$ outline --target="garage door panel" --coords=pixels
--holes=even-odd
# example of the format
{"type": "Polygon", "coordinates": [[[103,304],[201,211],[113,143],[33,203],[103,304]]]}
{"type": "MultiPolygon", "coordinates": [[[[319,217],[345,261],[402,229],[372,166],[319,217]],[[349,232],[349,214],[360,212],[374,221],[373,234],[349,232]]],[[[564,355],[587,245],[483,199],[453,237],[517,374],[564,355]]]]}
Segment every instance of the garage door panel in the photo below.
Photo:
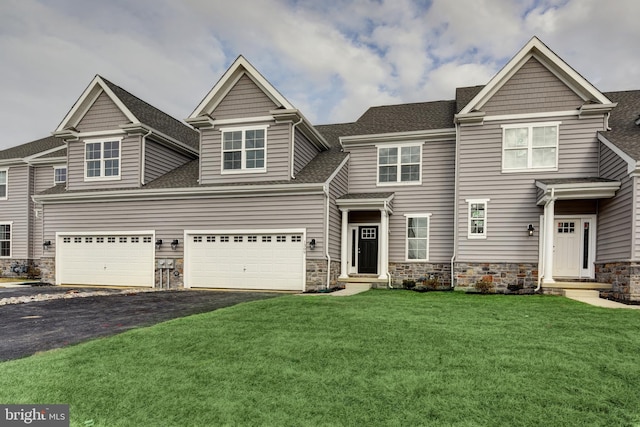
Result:
{"type": "Polygon", "coordinates": [[[230,235],[218,234],[206,235],[194,234],[187,237],[188,257],[185,261],[185,271],[188,287],[240,288],[284,290],[302,290],[304,285],[304,245],[300,231],[295,233],[281,233],[270,235],[250,234],[252,233],[230,235]]]}
{"type": "Polygon", "coordinates": [[[59,236],[57,249],[58,265],[58,283],[65,284],[77,284],[127,286],[154,286],[154,250],[152,235],[122,236],[95,235],[59,236]]]}

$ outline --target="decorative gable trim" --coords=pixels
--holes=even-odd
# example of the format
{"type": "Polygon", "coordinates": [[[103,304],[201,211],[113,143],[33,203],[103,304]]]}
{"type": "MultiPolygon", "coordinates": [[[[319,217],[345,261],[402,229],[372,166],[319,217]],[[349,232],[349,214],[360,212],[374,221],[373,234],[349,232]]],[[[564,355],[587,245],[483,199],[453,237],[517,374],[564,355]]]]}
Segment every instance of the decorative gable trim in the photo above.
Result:
{"type": "Polygon", "coordinates": [[[186,121],[191,124],[195,124],[203,117],[209,116],[215,109],[240,79],[245,75],[251,79],[278,107],[286,109],[294,109],[294,107],[256,70],[241,54],[223,75],[192,113],[186,121]]]}
{"type": "Polygon", "coordinates": [[[96,75],[87,87],[56,129],[53,134],[60,137],[64,138],[69,136],[74,137],[77,132],[76,127],[100,95],[104,92],[126,117],[132,123],[141,123],[134,115],[113,92],[99,75],[96,75]]]}
{"type": "Polygon", "coordinates": [[[590,101],[599,104],[611,105],[611,101],[558,56],[541,41],[535,35],[490,81],[460,112],[458,116],[461,118],[482,108],[513,75],[532,57],[542,64],[586,102],[590,101]]]}

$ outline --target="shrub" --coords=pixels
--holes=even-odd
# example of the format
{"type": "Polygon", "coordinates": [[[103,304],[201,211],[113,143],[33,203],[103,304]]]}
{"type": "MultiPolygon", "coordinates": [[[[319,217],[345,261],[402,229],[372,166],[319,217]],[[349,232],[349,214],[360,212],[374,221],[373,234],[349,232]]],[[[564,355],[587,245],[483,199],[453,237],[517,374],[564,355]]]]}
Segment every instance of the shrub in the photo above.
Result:
{"type": "Polygon", "coordinates": [[[29,267],[26,274],[28,279],[35,279],[40,278],[41,274],[41,272],[39,268],[33,266],[29,266],[29,267]]]}
{"type": "Polygon", "coordinates": [[[480,280],[475,283],[475,289],[482,294],[487,294],[496,292],[495,291],[495,287],[492,281],[484,280],[485,279],[481,280],[480,280]]]}
{"type": "Polygon", "coordinates": [[[414,289],[416,285],[416,281],[411,279],[404,279],[402,283],[403,287],[406,289],[414,289]]]}

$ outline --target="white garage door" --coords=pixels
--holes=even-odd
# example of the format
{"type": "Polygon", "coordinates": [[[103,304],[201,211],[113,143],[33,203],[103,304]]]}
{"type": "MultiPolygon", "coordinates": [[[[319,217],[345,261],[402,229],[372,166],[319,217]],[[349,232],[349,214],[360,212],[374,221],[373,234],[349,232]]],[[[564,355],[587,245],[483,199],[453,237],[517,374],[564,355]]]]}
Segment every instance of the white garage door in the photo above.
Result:
{"type": "Polygon", "coordinates": [[[59,234],[57,238],[56,259],[56,284],[74,284],[128,286],[147,286],[152,287],[154,283],[154,246],[153,235],[140,233],[142,234],[81,234],[59,234]]]}
{"type": "Polygon", "coordinates": [[[223,232],[187,232],[185,238],[185,287],[260,289],[269,290],[304,290],[305,272],[305,244],[303,231],[279,231],[275,232],[243,232],[239,233],[223,232]]]}

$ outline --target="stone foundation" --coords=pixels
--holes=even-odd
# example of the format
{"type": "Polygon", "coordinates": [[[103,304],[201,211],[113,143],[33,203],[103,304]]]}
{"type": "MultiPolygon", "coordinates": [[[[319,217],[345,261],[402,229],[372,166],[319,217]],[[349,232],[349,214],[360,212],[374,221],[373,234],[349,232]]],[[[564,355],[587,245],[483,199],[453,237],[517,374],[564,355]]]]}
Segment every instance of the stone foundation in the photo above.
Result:
{"type": "Polygon", "coordinates": [[[640,263],[634,262],[613,262],[609,263],[598,263],[595,265],[596,281],[602,283],[608,283],[612,285],[612,289],[610,295],[613,299],[624,302],[640,302],[640,263]]]}
{"type": "Polygon", "coordinates": [[[33,269],[38,268],[37,261],[26,259],[0,259],[0,273],[2,277],[9,278],[27,277],[34,276],[29,278],[38,278],[41,276],[33,269]]]}
{"type": "Polygon", "coordinates": [[[483,282],[496,293],[531,293],[537,287],[538,271],[538,263],[467,263],[457,262],[454,267],[454,273],[456,281],[456,288],[465,290],[476,291],[476,283],[483,282]]]}
{"type": "MultiPolygon", "coordinates": [[[[180,289],[184,288],[184,258],[168,258],[174,262],[174,269],[165,269],[163,270],[156,268],[154,273],[155,275],[155,288],[162,289],[180,289]],[[162,278],[160,278],[160,274],[162,271],[162,278]],[[167,284],[167,276],[169,280],[167,284]],[[162,286],[160,286],[161,280],[162,282],[162,286]]],[[[156,267],[157,267],[159,259],[166,259],[164,258],[155,259],[156,267]]]]}
{"type": "Polygon", "coordinates": [[[420,279],[438,279],[438,288],[449,288],[451,285],[451,272],[450,263],[422,263],[418,262],[404,263],[391,263],[389,265],[389,273],[394,287],[403,287],[403,280],[412,280],[417,281],[420,279]]]}
{"type": "MultiPolygon", "coordinates": [[[[313,260],[307,259],[306,264],[306,280],[305,291],[310,291],[324,289],[326,288],[327,274],[327,260],[313,260]]],[[[329,286],[332,287],[337,285],[337,280],[340,273],[340,261],[331,261],[330,281],[329,286]]]]}

